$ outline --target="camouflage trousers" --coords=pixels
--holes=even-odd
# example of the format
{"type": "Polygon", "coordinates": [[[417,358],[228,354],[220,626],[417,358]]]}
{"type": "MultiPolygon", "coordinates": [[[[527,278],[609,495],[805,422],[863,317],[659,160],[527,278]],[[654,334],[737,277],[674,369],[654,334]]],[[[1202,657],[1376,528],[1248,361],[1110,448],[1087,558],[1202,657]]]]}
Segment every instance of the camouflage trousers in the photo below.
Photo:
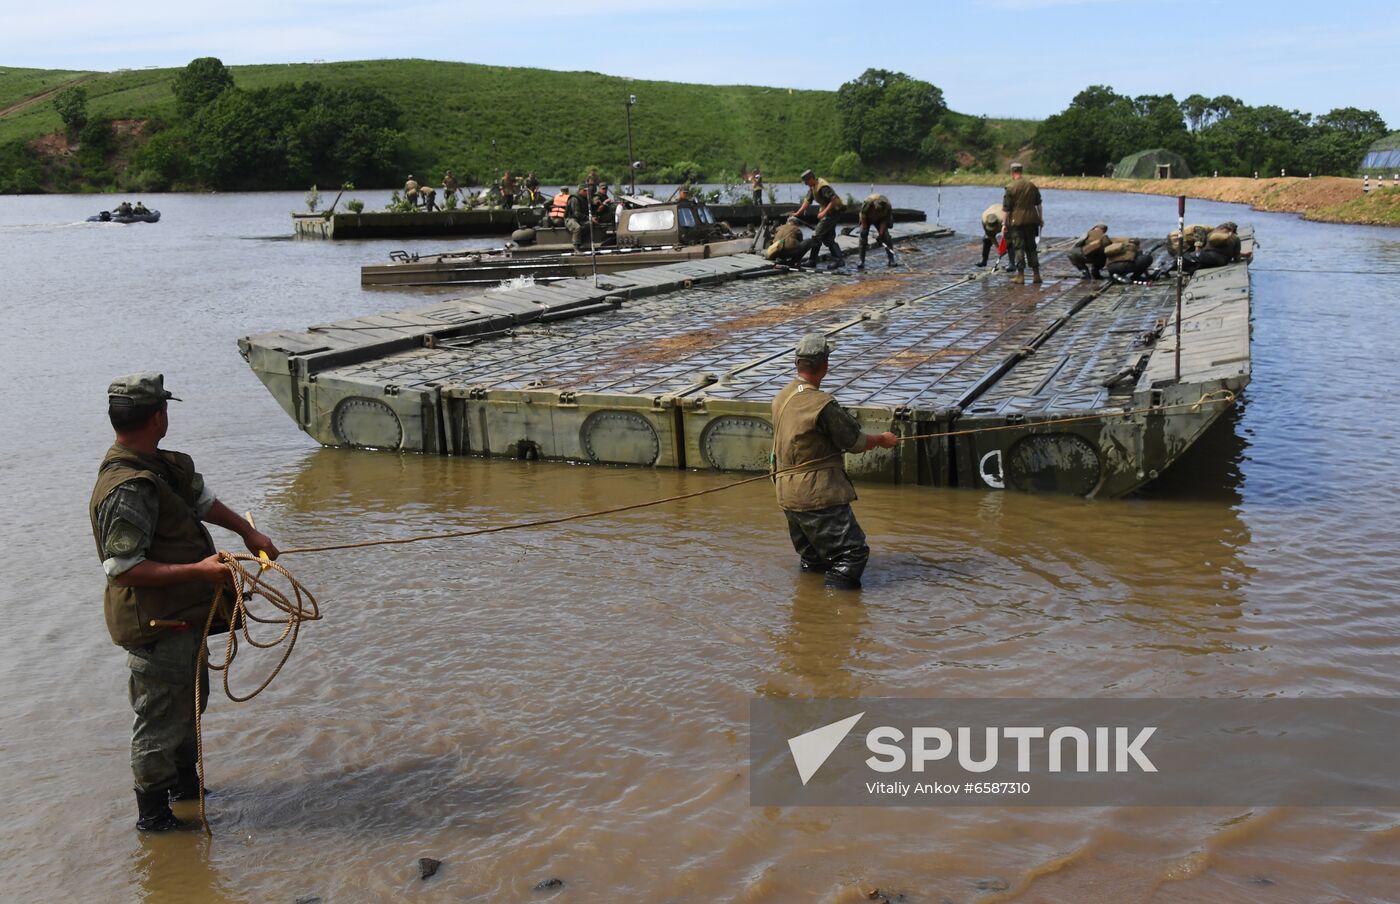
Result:
{"type": "Polygon", "coordinates": [[[1028,265],[1033,270],[1039,270],[1038,250],[1036,246],[1038,227],[1034,226],[1008,227],[1010,269],[1023,272],[1028,265]]]}
{"type": "Polygon", "coordinates": [[[824,219],[819,220],[811,236],[805,244],[810,250],[809,265],[813,267],[817,265],[819,254],[823,246],[827,248],[834,262],[844,262],[844,254],[835,239],[837,227],[837,216],[835,212],[824,219]]]}
{"type": "Polygon", "coordinates": [[[812,511],[795,511],[784,509],[792,542],[804,566],[810,570],[841,574],[858,582],[868,561],[870,551],[863,531],[857,522],[849,503],[812,511]]]}
{"type": "Polygon", "coordinates": [[[202,634],[197,630],[171,631],[153,643],[139,647],[127,647],[130,674],[128,684],[129,698],[134,714],[131,748],[131,764],[137,790],[143,792],[160,791],[174,786],[180,769],[188,770],[195,765],[197,756],[194,697],[196,667],[201,670],[200,712],[207,707],[209,688],[209,669],[198,661],[202,634]]]}
{"type": "Polygon", "coordinates": [[[884,247],[889,260],[894,261],[894,245],[889,231],[893,219],[874,222],[867,221],[861,224],[859,236],[859,251],[861,263],[865,262],[869,241],[869,234],[873,228],[876,233],[876,244],[884,247]]]}

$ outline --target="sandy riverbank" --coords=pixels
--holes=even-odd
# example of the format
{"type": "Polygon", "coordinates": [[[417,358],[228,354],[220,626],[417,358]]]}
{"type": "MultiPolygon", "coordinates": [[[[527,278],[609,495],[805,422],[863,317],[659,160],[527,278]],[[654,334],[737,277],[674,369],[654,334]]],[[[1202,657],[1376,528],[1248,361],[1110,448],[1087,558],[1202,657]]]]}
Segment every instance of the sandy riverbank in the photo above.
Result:
{"type": "MultiPolygon", "coordinates": [[[[1183,194],[1191,198],[1247,204],[1261,211],[1296,213],[1309,220],[1339,223],[1400,226],[1400,188],[1373,189],[1364,193],[1362,179],[1336,177],[1255,179],[1230,177],[1171,180],[1125,180],[1089,177],[1057,177],[1034,175],[1033,179],[1042,188],[1072,190],[1125,192],[1173,196],[1183,194]]],[[[1005,183],[1005,177],[998,175],[968,175],[954,176],[944,180],[944,184],[996,185],[1005,183]]]]}

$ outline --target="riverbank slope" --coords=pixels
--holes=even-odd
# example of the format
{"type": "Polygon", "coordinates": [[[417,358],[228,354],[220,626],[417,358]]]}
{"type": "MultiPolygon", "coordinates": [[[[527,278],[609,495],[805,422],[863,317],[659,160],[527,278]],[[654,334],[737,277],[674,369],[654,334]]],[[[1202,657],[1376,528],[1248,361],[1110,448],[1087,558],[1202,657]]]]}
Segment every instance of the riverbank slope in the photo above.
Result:
{"type": "MultiPolygon", "coordinates": [[[[1400,188],[1391,187],[1364,192],[1362,179],[1337,177],[1287,177],[1258,179],[1238,177],[1205,177],[1170,180],[1129,180],[1106,178],[1032,175],[1038,186],[1049,189],[1120,192],[1171,196],[1180,195],[1204,200],[1248,204],[1255,209],[1270,212],[1295,213],[1309,220],[1347,224],[1400,226],[1400,188]]],[[[1000,185],[1006,183],[1006,176],[981,174],[956,174],[943,179],[945,185],[1000,185]]]]}

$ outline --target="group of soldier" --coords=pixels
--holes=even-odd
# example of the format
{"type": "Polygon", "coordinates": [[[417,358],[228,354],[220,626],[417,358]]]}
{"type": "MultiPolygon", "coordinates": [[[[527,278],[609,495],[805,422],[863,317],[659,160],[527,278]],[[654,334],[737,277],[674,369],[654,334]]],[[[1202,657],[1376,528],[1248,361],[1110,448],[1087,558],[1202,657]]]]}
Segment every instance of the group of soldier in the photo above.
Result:
{"type": "MultiPolygon", "coordinates": [[[[816,268],[821,248],[827,248],[831,257],[830,269],[836,270],[845,267],[845,254],[835,240],[836,227],[847,204],[829,183],[808,169],[801,174],[801,180],[808,190],[799,206],[774,233],[773,240],[766,250],[767,259],[796,266],[807,256],[809,267],[816,268]],[[817,219],[812,235],[804,240],[802,232],[803,214],[816,207],[817,219]]],[[[893,205],[883,194],[873,193],[863,201],[859,210],[859,226],[860,232],[858,269],[864,270],[872,229],[876,235],[876,243],[884,248],[887,256],[887,266],[894,267],[898,263],[890,233],[893,222],[893,205]]],[[[755,203],[760,203],[761,180],[754,189],[755,203]]]]}
{"type": "Polygon", "coordinates": [[[618,201],[611,196],[609,185],[599,180],[596,170],[592,170],[587,178],[573,190],[566,184],[549,201],[540,222],[541,226],[562,226],[568,229],[574,251],[583,251],[594,239],[593,227],[607,228],[616,225],[618,201]]]}
{"type": "Polygon", "coordinates": [[[134,206],[128,201],[124,200],[111,211],[112,215],[117,216],[123,216],[144,215],[150,212],[143,202],[139,200],[134,206]]]}
{"type": "MultiPolygon", "coordinates": [[[[1168,238],[1167,244],[1171,259],[1166,267],[1152,271],[1154,258],[1138,238],[1109,236],[1107,224],[1096,223],[1071,245],[1066,257],[1084,279],[1105,279],[1118,282],[1137,281],[1164,276],[1175,269],[1177,254],[1181,251],[1183,272],[1189,273],[1238,261],[1243,257],[1236,223],[1227,221],[1215,227],[1196,225],[1187,227],[1185,241],[1176,230],[1168,238]]],[[[1011,182],[1006,189],[1001,203],[989,206],[981,215],[983,234],[980,267],[987,267],[992,247],[999,247],[998,255],[1009,254],[1008,268],[1012,284],[1025,284],[1025,267],[1031,268],[1033,285],[1042,283],[1038,253],[1038,236],[1044,222],[1041,197],[1036,184],[1024,177],[1021,164],[1011,165],[1011,182]]]]}
{"type": "MultiPolygon", "coordinates": [[[[509,170],[505,170],[500,179],[487,190],[499,205],[508,209],[514,207],[517,203],[531,206],[540,203],[539,181],[534,171],[530,171],[522,180],[518,180],[509,170]]],[[[420,184],[411,173],[404,184],[403,197],[411,204],[430,212],[438,209],[437,200],[438,190],[428,183],[420,184]]],[[[447,169],[443,177],[441,190],[444,199],[457,196],[463,188],[452,170],[447,169]]]]}

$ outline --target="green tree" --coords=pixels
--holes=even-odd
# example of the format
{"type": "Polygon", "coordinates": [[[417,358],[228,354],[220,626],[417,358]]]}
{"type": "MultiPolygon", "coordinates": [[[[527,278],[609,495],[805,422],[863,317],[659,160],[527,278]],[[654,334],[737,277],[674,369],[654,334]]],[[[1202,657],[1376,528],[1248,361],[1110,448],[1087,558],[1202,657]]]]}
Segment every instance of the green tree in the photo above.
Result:
{"type": "Polygon", "coordinates": [[[55,96],[54,103],[55,109],[65,126],[67,135],[70,140],[76,139],[82,131],[88,120],[87,102],[88,96],[86,89],[81,86],[74,86],[61,91],[55,96]]]}
{"type": "Polygon", "coordinates": [[[902,73],[869,68],[858,78],[842,85],[837,94],[837,107],[841,117],[841,136],[846,149],[855,152],[866,162],[883,163],[913,162],[918,160],[922,142],[948,110],[942,91],[930,83],[912,78],[902,73]]]}
{"type": "Polygon", "coordinates": [[[1143,149],[1144,129],[1133,100],[1117,93],[1110,86],[1091,86],[1077,94],[1067,109],[1046,119],[1037,129],[1034,140],[1039,157],[1047,169],[1072,174],[1084,173],[1098,175],[1105,173],[1112,164],[1127,154],[1143,149]]]}
{"type": "Polygon", "coordinates": [[[831,173],[833,178],[844,181],[856,179],[862,174],[862,161],[859,155],[853,151],[844,151],[836,156],[831,166],[831,173]]]}
{"type": "Polygon", "coordinates": [[[1319,174],[1341,175],[1354,173],[1370,144],[1387,133],[1386,123],[1376,111],[1348,107],[1335,109],[1315,119],[1303,149],[1303,164],[1308,172],[1319,174]]]}
{"type": "Polygon", "coordinates": [[[172,81],[172,90],[177,102],[177,107],[182,117],[190,118],[209,105],[227,89],[233,87],[233,78],[227,67],[217,57],[203,57],[192,60],[172,81]]]}
{"type": "Polygon", "coordinates": [[[1207,114],[1210,103],[1209,99],[1196,92],[1180,102],[1179,108],[1186,124],[1192,133],[1198,132],[1207,122],[1207,114]]]}

